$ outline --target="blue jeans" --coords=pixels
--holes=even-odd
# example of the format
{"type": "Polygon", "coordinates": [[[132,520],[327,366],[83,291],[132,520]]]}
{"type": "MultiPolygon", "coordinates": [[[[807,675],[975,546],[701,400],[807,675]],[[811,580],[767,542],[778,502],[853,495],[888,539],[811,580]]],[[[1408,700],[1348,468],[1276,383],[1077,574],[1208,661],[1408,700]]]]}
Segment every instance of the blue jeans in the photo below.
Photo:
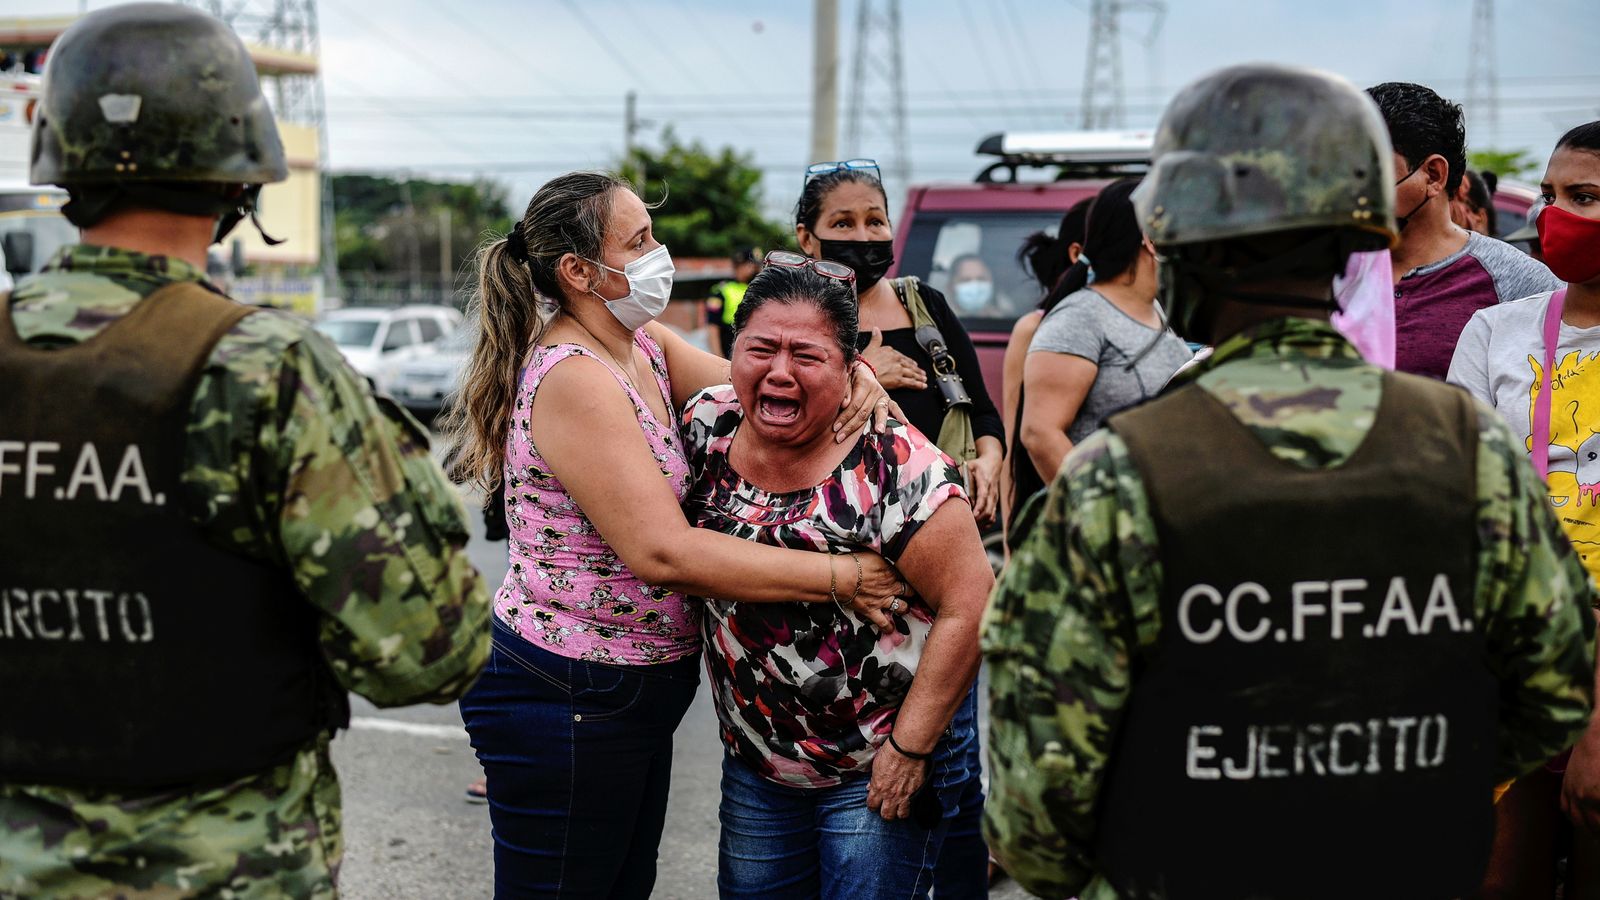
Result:
{"type": "MultiPolygon", "coordinates": [[[[965,731],[954,731],[959,715],[930,762],[930,773],[945,815],[933,829],[924,828],[913,819],[885,820],[865,804],[870,777],[853,777],[834,787],[811,789],[786,786],[771,782],[729,754],[723,764],[718,886],[721,897],[784,900],[864,898],[927,898],[947,832],[958,812],[967,781],[965,760],[967,744],[978,740],[969,720],[965,731]]],[[[941,893],[941,898],[962,897],[961,893],[941,893]]]]}
{"type": "Polygon", "coordinates": [[[699,676],[699,656],[653,666],[624,667],[582,662],[539,649],[495,620],[491,658],[478,682],[459,703],[473,746],[485,772],[494,845],[496,898],[648,898],[655,882],[657,851],[664,824],[671,770],[673,733],[695,697],[699,676]]]}
{"type": "Polygon", "coordinates": [[[970,739],[957,741],[955,752],[959,765],[953,765],[947,770],[955,801],[946,804],[948,828],[934,874],[934,892],[938,900],[964,900],[988,897],[988,849],[981,831],[982,816],[985,799],[981,778],[981,752],[977,729],[978,707],[978,685],[976,679],[973,686],[952,719],[950,731],[953,736],[970,735],[970,739]]]}

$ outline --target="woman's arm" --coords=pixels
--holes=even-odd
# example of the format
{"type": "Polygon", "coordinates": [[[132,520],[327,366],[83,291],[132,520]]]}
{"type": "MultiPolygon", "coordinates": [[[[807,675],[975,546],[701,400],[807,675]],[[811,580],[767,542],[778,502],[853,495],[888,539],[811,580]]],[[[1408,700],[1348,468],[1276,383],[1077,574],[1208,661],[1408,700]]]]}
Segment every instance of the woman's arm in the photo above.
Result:
{"type": "MultiPolygon", "coordinates": [[[[692,396],[708,387],[731,382],[730,361],[694,347],[669,327],[659,322],[652,322],[643,327],[646,332],[662,349],[668,371],[674,407],[681,410],[692,396]]],[[[887,417],[898,412],[867,366],[857,365],[852,368],[850,393],[834,423],[835,441],[841,443],[857,432],[871,419],[875,433],[883,433],[887,417]]]]}
{"type": "Polygon", "coordinates": [[[1002,526],[1008,526],[1012,515],[1011,507],[1014,488],[1010,454],[1026,452],[1016,431],[1017,411],[1022,392],[1023,366],[1033,336],[1043,316],[1043,312],[1035,310],[1019,318],[1015,324],[1003,358],[1002,375],[1002,423],[1005,430],[1005,446],[1007,451],[1003,458],[999,482],[999,505],[1002,526]]]}
{"type": "MultiPolygon", "coordinates": [[[[848,598],[856,587],[855,566],[849,559],[811,552],[774,548],[689,525],[641,430],[634,409],[606,366],[586,357],[574,357],[554,366],[541,382],[530,411],[532,439],[551,470],[620,559],[640,580],[684,593],[750,602],[830,602],[830,584],[840,598],[848,598]]],[[[899,576],[876,554],[859,554],[865,572],[857,609],[881,627],[890,623],[879,611],[900,593],[899,576]]]]}
{"type": "Polygon", "coordinates": [[[1014,326],[1004,354],[1002,373],[1002,422],[1005,432],[1007,446],[1014,447],[1018,438],[1013,432],[1023,380],[1023,367],[1029,346],[1043,316],[1042,312],[1035,310],[1018,319],[1014,326]]]}
{"type": "Polygon", "coordinates": [[[662,349],[669,375],[674,406],[680,410],[693,395],[710,386],[729,383],[731,378],[729,361],[692,345],[671,328],[658,321],[644,325],[644,330],[662,349]]]}
{"type": "Polygon", "coordinates": [[[1065,431],[1078,414],[1097,376],[1098,366],[1082,356],[1048,351],[1036,351],[1028,354],[1024,364],[1024,384],[1028,401],[1023,409],[1019,438],[1041,478],[1049,484],[1073,446],[1065,431]]]}
{"type": "MultiPolygon", "coordinates": [[[[895,743],[914,754],[931,753],[969,689],[979,667],[979,621],[995,581],[973,517],[967,504],[947,499],[909,541],[898,563],[913,588],[937,612],[908,695],[899,710],[893,732],[895,743]]],[[[901,754],[886,742],[874,757],[867,804],[888,820],[908,816],[910,798],[926,776],[924,763],[901,754]]]]}

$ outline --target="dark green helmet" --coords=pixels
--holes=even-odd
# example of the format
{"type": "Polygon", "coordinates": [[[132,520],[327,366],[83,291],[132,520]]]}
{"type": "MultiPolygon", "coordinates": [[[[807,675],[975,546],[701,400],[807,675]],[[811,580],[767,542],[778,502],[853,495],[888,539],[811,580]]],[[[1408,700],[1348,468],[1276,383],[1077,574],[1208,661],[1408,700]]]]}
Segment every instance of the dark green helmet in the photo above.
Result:
{"type": "Polygon", "coordinates": [[[1166,109],[1154,139],[1152,168],[1134,198],[1144,234],[1159,248],[1312,228],[1353,230],[1374,235],[1374,246],[1392,246],[1399,239],[1394,218],[1393,158],[1386,127],[1372,100],[1339,76],[1308,69],[1266,64],[1231,66],[1203,78],[1181,91],[1166,109]]]}
{"type": "Polygon", "coordinates": [[[32,183],[83,186],[155,182],[200,182],[253,185],[283,181],[288,168],[273,116],[261,91],[251,57],[239,37],[224,23],[198,10],[171,3],[138,3],[105,8],[85,15],[63,33],[49,53],[38,112],[34,124],[30,175],[32,183]]]}
{"type": "MultiPolygon", "coordinates": [[[[1398,240],[1394,211],[1393,157],[1386,127],[1372,99],[1339,76],[1308,69],[1263,63],[1224,68],[1182,89],[1166,110],[1155,137],[1150,171],[1133,197],[1142,230],[1164,256],[1159,275],[1161,299],[1169,323],[1181,337],[1210,340],[1196,328],[1204,299],[1214,290],[1284,274],[1312,260],[1343,261],[1347,253],[1393,246],[1398,240]],[[1243,269],[1219,267],[1200,261],[1209,244],[1287,233],[1303,233],[1304,242],[1243,269]]],[[[1284,297],[1254,293],[1264,301],[1286,302],[1284,297]]],[[[1342,261],[1327,264],[1329,281],[1342,261]]],[[[1248,292],[1228,291],[1241,299],[1248,292]]]]}

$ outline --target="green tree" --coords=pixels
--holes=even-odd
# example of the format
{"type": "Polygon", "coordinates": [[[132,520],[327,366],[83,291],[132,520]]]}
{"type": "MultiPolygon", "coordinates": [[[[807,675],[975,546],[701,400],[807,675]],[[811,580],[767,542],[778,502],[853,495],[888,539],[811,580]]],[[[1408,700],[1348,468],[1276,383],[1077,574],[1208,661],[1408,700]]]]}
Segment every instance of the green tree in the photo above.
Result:
{"type": "Polygon", "coordinates": [[[336,239],[341,270],[348,272],[395,273],[418,271],[437,276],[442,242],[448,244],[452,271],[459,273],[486,233],[500,234],[510,227],[512,221],[507,202],[507,188],[488,179],[461,183],[350,174],[332,177],[336,214],[336,239]]]}
{"type": "Polygon", "coordinates": [[[698,142],[684,144],[669,127],[663,133],[661,149],[634,148],[619,167],[622,174],[638,186],[647,201],[661,200],[661,205],[652,212],[654,236],[681,257],[727,257],[740,248],[754,245],[766,249],[787,246],[792,238],[788,227],[762,216],[761,173],[750,156],[726,146],[713,154],[698,142]]]}
{"type": "Polygon", "coordinates": [[[1533,158],[1528,150],[1505,151],[1491,150],[1471,151],[1468,156],[1469,167],[1475,170],[1493,172],[1500,177],[1518,178],[1536,173],[1542,162],[1533,158]]]}

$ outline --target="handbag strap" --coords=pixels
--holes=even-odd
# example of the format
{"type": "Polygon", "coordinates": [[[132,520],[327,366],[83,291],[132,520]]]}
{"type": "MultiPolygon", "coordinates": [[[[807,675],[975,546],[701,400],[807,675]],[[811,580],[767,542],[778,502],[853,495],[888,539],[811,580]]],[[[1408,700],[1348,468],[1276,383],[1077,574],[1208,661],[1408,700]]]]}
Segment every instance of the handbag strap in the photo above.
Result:
{"type": "Polygon", "coordinates": [[[1530,453],[1532,464],[1542,480],[1547,479],[1548,471],[1549,443],[1551,436],[1551,415],[1554,360],[1559,340],[1559,332],[1567,289],[1563,287],[1553,293],[1547,304],[1543,324],[1544,361],[1543,384],[1535,399],[1530,453]]]}
{"type": "Polygon", "coordinates": [[[912,321],[915,339],[929,357],[936,382],[944,397],[947,410],[959,406],[970,406],[972,401],[953,358],[948,349],[948,344],[928,310],[917,286],[918,280],[914,275],[891,280],[897,295],[912,321]]]}

